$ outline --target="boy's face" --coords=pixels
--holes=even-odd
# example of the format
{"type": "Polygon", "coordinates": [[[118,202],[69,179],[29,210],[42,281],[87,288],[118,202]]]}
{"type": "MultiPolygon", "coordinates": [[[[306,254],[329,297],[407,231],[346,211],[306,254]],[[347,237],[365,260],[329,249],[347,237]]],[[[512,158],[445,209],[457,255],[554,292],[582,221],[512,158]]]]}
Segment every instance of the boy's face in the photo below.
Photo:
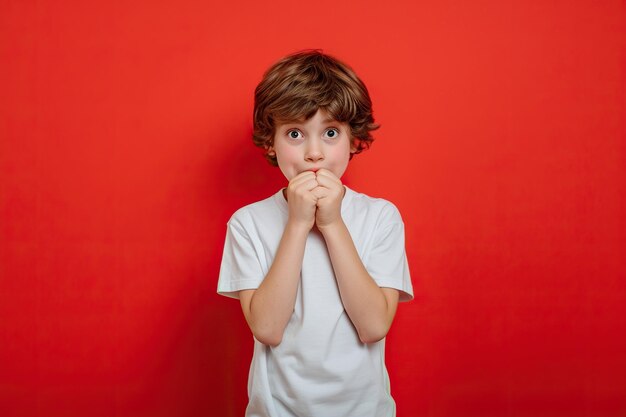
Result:
{"type": "Polygon", "coordinates": [[[267,150],[276,154],[278,165],[282,172],[289,181],[297,175],[305,171],[316,171],[321,168],[329,170],[339,178],[341,178],[347,167],[350,156],[355,150],[351,143],[351,132],[349,124],[337,122],[331,119],[325,110],[319,109],[313,117],[305,121],[291,122],[277,125],[272,147],[267,150]]]}

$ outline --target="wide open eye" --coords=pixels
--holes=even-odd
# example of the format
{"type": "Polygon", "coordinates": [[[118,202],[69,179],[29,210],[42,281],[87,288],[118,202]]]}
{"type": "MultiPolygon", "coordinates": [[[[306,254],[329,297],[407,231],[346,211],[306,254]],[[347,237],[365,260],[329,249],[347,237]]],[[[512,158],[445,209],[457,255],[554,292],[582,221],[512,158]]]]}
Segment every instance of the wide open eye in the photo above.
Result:
{"type": "Polygon", "coordinates": [[[288,137],[291,139],[298,139],[302,138],[302,133],[297,130],[291,130],[287,132],[288,137]]]}
{"type": "Polygon", "coordinates": [[[328,129],[325,133],[325,136],[332,139],[338,137],[340,133],[340,131],[339,130],[335,128],[330,128],[332,129],[328,129]]]}

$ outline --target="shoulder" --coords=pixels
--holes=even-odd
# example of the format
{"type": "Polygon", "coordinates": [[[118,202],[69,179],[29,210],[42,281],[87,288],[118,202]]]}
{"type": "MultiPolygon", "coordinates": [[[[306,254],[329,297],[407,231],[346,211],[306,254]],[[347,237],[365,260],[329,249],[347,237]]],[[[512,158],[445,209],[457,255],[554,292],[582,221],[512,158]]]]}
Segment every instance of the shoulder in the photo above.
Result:
{"type": "Polygon", "coordinates": [[[234,223],[239,223],[239,224],[248,222],[257,218],[262,218],[277,213],[280,209],[276,202],[276,194],[275,194],[264,199],[244,206],[236,210],[232,215],[228,221],[229,224],[234,223]]]}
{"type": "Polygon", "coordinates": [[[374,197],[349,189],[348,190],[351,195],[350,206],[352,206],[352,212],[366,214],[370,221],[375,220],[377,224],[399,223],[403,223],[402,217],[397,206],[390,201],[379,197],[374,197]]]}
{"type": "Polygon", "coordinates": [[[241,234],[252,236],[261,233],[269,233],[273,230],[282,230],[280,226],[285,220],[288,214],[288,209],[282,193],[282,189],[276,193],[262,200],[244,206],[235,211],[230,218],[227,223],[229,229],[234,229],[241,234]]]}

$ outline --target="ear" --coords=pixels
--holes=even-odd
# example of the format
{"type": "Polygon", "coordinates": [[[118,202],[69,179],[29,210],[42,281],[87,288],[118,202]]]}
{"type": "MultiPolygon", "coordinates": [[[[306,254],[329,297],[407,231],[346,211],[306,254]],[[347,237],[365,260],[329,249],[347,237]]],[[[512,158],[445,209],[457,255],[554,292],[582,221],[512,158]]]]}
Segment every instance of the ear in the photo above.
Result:
{"type": "Polygon", "coordinates": [[[350,153],[353,154],[357,151],[356,141],[357,140],[353,138],[350,142],[350,153]]]}
{"type": "Polygon", "coordinates": [[[274,149],[274,143],[271,141],[267,141],[263,146],[265,149],[265,153],[270,156],[272,156],[276,155],[276,151],[274,149]]]}

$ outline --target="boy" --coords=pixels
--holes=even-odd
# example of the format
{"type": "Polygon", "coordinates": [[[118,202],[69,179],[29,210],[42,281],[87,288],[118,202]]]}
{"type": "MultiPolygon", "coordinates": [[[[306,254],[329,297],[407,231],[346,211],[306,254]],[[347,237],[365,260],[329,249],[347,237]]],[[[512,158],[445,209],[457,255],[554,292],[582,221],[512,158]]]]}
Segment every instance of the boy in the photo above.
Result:
{"type": "Polygon", "coordinates": [[[352,156],[367,148],[373,139],[369,132],[379,127],[374,122],[369,95],[365,86],[348,66],[320,51],[312,50],[287,56],[269,69],[255,91],[253,141],[264,149],[268,162],[278,166],[288,181],[288,186],[266,199],[240,209],[229,219],[217,293],[239,299],[246,320],[254,336],[254,351],[248,382],[249,402],[245,416],[386,417],[395,416],[395,404],[390,394],[389,381],[384,361],[384,341],[395,314],[398,301],[410,300],[413,294],[404,247],[404,227],[399,212],[393,204],[358,193],[342,185],[340,180],[352,156]]]}

